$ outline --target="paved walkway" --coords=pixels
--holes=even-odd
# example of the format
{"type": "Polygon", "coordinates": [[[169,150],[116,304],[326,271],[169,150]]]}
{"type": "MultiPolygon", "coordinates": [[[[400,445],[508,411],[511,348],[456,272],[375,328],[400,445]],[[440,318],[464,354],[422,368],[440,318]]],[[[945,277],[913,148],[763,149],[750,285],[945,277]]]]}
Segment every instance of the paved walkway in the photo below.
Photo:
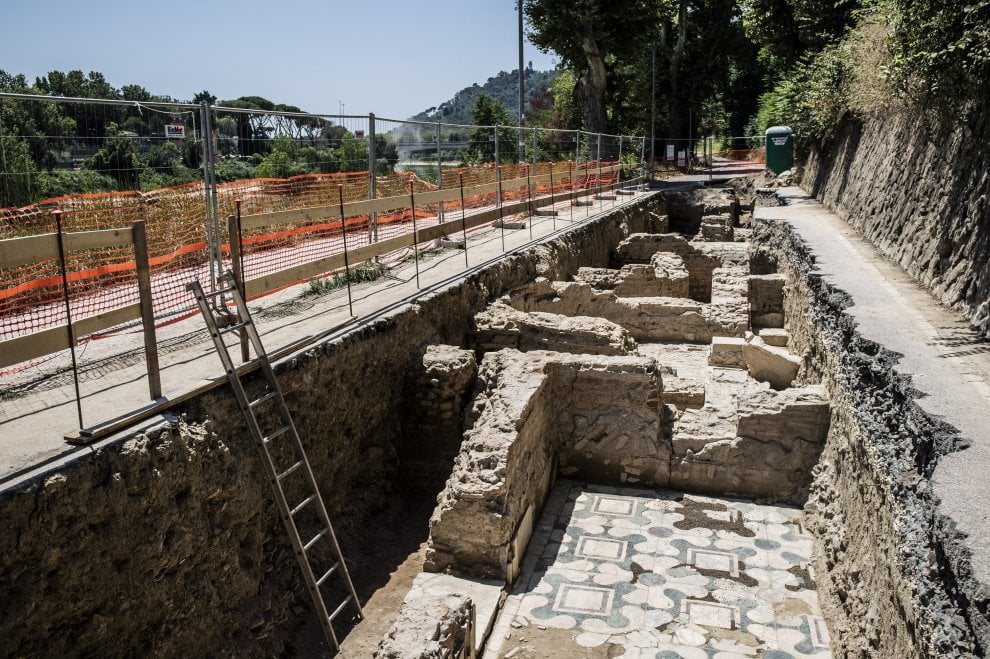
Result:
{"type": "Polygon", "coordinates": [[[761,656],[788,659],[808,656],[824,659],[831,656],[827,629],[821,615],[809,560],[813,540],[801,531],[798,508],[758,504],[734,499],[687,495],[669,491],[582,485],[562,479],[551,493],[525,558],[522,573],[497,622],[484,655],[486,659],[546,657],[622,657],[626,659],[698,659],[761,656]]]}
{"type": "Polygon", "coordinates": [[[941,500],[940,511],[952,519],[967,536],[966,545],[972,553],[973,576],[985,586],[990,586],[990,480],[986,477],[990,461],[990,425],[987,414],[990,398],[990,343],[979,339],[964,320],[942,306],[896,265],[889,261],[851,227],[798,188],[785,188],[779,193],[790,205],[773,208],[757,208],[754,217],[787,221],[813,251],[818,271],[831,283],[851,296],[853,304],[846,312],[858,323],[860,334],[902,355],[896,370],[911,377],[913,387],[922,392],[918,404],[926,412],[944,419],[972,444],[969,448],[941,458],[933,476],[934,493],[941,500]]]}

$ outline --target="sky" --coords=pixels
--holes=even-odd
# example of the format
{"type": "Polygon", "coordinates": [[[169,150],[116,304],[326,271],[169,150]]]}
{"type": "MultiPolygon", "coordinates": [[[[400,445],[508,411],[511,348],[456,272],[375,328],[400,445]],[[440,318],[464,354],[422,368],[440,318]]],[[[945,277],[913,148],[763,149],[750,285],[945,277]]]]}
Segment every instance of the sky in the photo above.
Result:
{"type": "MultiPolygon", "coordinates": [[[[50,71],[99,71],[115,88],[138,83],[152,93],[189,101],[198,91],[207,90],[220,99],[259,96],[315,113],[365,115],[371,112],[382,118],[404,119],[449,99],[460,89],[518,67],[518,30],[516,0],[428,0],[416,3],[393,0],[290,0],[280,3],[245,0],[172,0],[150,3],[139,0],[0,0],[0,25],[4,26],[0,47],[0,69],[12,74],[23,73],[31,82],[50,71]]],[[[523,60],[538,70],[552,69],[560,60],[554,53],[544,54],[526,40],[523,60]]]]}

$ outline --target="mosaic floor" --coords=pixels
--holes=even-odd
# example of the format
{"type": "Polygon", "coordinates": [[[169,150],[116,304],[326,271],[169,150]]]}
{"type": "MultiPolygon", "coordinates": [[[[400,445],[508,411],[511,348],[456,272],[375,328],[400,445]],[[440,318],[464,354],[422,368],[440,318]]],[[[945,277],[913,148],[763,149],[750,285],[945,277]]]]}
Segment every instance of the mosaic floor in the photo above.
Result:
{"type": "Polygon", "coordinates": [[[831,656],[827,629],[819,609],[814,581],[808,564],[811,541],[799,528],[799,509],[662,491],[590,486],[559,480],[551,494],[530,545],[518,583],[506,603],[488,643],[485,657],[577,656],[560,646],[560,655],[536,651],[543,632],[559,640],[562,629],[587,656],[670,659],[761,657],[772,659],[831,656]]]}

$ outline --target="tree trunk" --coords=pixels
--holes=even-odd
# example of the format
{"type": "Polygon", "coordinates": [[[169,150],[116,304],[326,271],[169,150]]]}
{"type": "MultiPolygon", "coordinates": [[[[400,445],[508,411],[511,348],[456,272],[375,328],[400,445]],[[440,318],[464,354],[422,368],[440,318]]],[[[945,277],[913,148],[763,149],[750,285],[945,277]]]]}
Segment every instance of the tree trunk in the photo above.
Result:
{"type": "Polygon", "coordinates": [[[584,22],[583,28],[582,47],[587,58],[588,70],[579,81],[583,98],[584,112],[584,127],[587,131],[599,133],[606,130],[605,94],[607,78],[604,57],[594,36],[592,25],[584,22]]]}
{"type": "MultiPolygon", "coordinates": [[[[679,97],[679,72],[686,44],[687,32],[687,25],[686,16],[688,0],[680,0],[679,4],[677,24],[677,40],[673,47],[668,53],[669,69],[668,79],[669,85],[667,117],[667,139],[682,139],[690,137],[684,129],[684,119],[679,97]]],[[[662,45],[666,46],[666,37],[667,29],[665,25],[662,35],[662,45]]]]}

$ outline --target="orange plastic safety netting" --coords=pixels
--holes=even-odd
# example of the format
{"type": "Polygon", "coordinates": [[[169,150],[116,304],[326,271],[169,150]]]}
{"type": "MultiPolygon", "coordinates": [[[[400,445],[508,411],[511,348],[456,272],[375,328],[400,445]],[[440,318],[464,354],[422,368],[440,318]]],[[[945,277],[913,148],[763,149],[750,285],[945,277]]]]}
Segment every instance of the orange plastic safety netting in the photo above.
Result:
{"type": "MultiPolygon", "coordinates": [[[[204,193],[202,184],[196,183],[149,192],[115,192],[74,195],[50,199],[28,207],[0,209],[0,240],[56,232],[55,211],[60,211],[63,233],[127,227],[141,219],[146,226],[154,308],[158,318],[191,306],[183,285],[206,261],[204,193]]],[[[57,260],[51,259],[12,268],[0,268],[0,340],[63,325],[66,321],[61,268],[57,260]]],[[[132,247],[114,247],[66,253],[66,276],[73,320],[96,315],[138,301],[135,258],[132,247]]]]}
{"type": "MultiPolygon", "coordinates": [[[[191,311],[193,303],[184,286],[193,279],[205,279],[209,274],[204,185],[199,182],[147,192],[115,192],[74,195],[50,199],[27,207],[0,209],[0,240],[55,232],[55,210],[61,211],[62,231],[70,232],[126,227],[141,219],[146,225],[154,312],[159,323],[191,311]]],[[[242,232],[241,241],[247,280],[341,253],[346,239],[348,250],[413,231],[412,197],[409,205],[372,215],[349,216],[343,224],[334,212],[300,221],[242,232]]],[[[218,212],[221,218],[236,214],[249,215],[304,208],[336,208],[340,204],[369,199],[370,180],[367,171],[331,174],[312,174],[283,179],[252,179],[223,184],[217,187],[218,212]]],[[[56,259],[0,270],[0,341],[66,324],[61,270],[56,259]]],[[[67,253],[66,270],[73,319],[94,316],[138,301],[134,252],[129,246],[67,253]]],[[[495,164],[443,169],[441,181],[443,189],[465,188],[464,208],[473,210],[496,205],[495,192],[473,194],[469,188],[488,183],[545,175],[560,176],[560,182],[540,181],[536,186],[538,194],[608,185],[618,179],[618,171],[599,175],[602,168],[615,163],[556,163],[501,165],[497,175],[495,164]]],[[[376,198],[416,195],[439,187],[408,172],[375,177],[376,198]]],[[[415,217],[421,228],[440,221],[444,214],[461,210],[460,198],[439,204],[416,204],[415,217]]],[[[504,190],[504,203],[526,198],[527,186],[504,190]]],[[[222,253],[229,254],[224,227],[222,253]]]]}

